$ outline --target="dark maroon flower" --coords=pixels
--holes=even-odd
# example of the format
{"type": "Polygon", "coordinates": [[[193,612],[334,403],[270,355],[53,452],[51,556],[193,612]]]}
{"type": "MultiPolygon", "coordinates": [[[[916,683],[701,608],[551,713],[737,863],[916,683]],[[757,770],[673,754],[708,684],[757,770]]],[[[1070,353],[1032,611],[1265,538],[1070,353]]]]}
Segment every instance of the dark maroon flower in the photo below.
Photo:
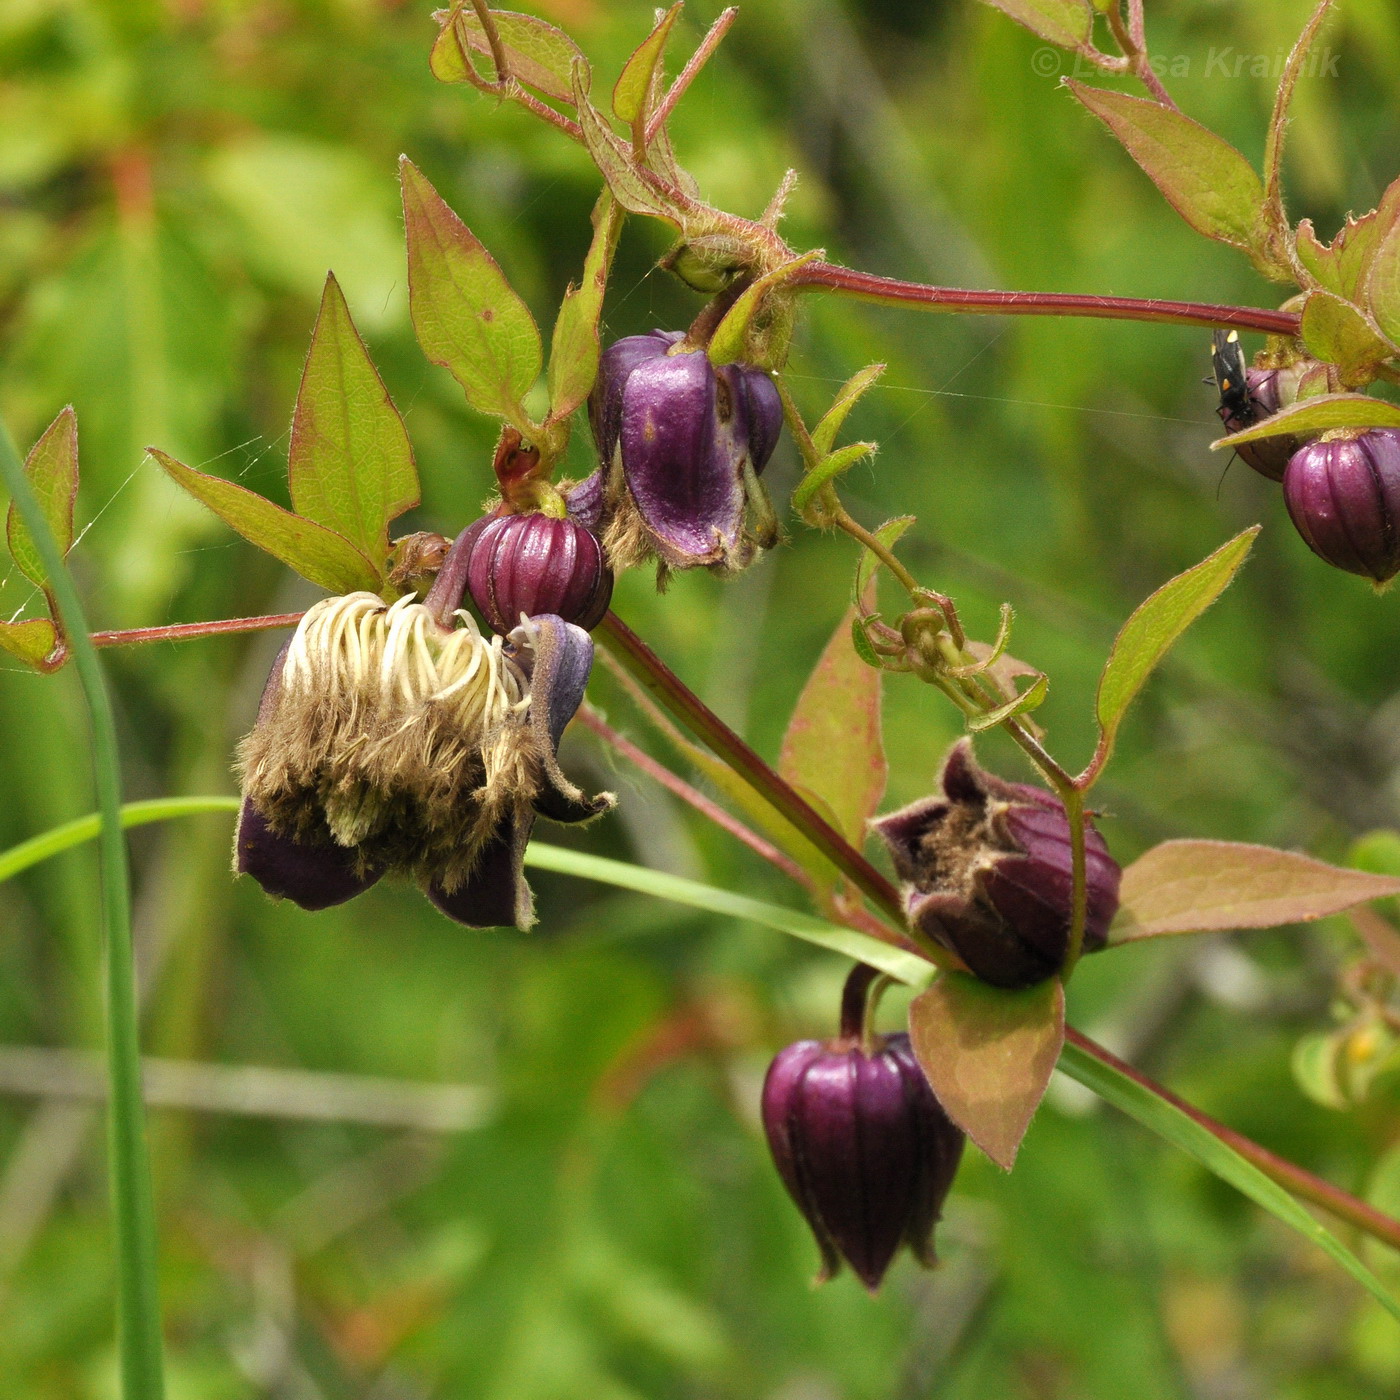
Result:
{"type": "Polygon", "coordinates": [[[471,546],[468,568],[468,587],[473,601],[497,633],[508,634],[526,617],[552,614],[589,631],[601,620],[609,605],[613,580],[596,535],[571,519],[558,519],[542,514],[517,514],[490,518],[471,546]]]}
{"type": "MultiPolygon", "coordinates": [[[[1003,781],[976,766],[969,741],[962,740],[951,751],[941,775],[942,795],[921,800],[871,824],[886,843],[902,883],[907,918],[923,933],[957,954],[974,975],[993,985],[1010,988],[1028,987],[1058,972],[1068,951],[1072,901],[1072,861],[1069,823],[1061,800],[1044,789],[1003,781]]],[[[1082,945],[1086,953],[1102,948],[1117,907],[1121,871],[1086,815],[1087,916],[1082,945]]]]}
{"type": "Polygon", "coordinates": [[[1400,572],[1400,430],[1375,428],[1363,432],[1331,434],[1298,450],[1289,461],[1283,484],[1287,508],[1295,526],[1313,552],[1333,566],[1384,583],[1400,572]]]}
{"type": "Polygon", "coordinates": [[[878,1036],[869,1052],[855,1039],[798,1042],[784,1049],[770,1066],[763,1089],[762,1116],[770,1148],[784,1184],[813,1231],[822,1256],[821,1282],[835,1275],[844,1259],[872,1292],[877,1289],[900,1245],[906,1244],[923,1265],[934,1264],[933,1231],[960,1161],[965,1136],[942,1111],[913,1055],[907,1035],[878,1036]]]}
{"type": "Polygon", "coordinates": [[[782,425],[782,403],[770,376],[753,366],[734,364],[714,368],[703,349],[680,351],[681,333],[656,331],[614,342],[604,353],[588,408],[601,463],[599,476],[576,489],[569,506],[584,519],[595,505],[609,558],[617,570],[654,556],[670,568],[709,567],[730,570],[745,567],[757,549],[771,547],[777,536],[776,520],[759,476],[775,448],[782,425]]]}
{"type": "MultiPolygon", "coordinates": [[[[1263,421],[1296,400],[1300,378],[1316,362],[1306,361],[1284,368],[1246,368],[1237,332],[1216,331],[1213,340],[1214,377],[1221,396],[1217,411],[1226,430],[1231,433],[1242,431],[1263,421]]],[[[1291,433],[1239,445],[1236,450],[1241,459],[1257,472],[1274,481],[1281,481],[1289,459],[1306,441],[1291,433]]]]}

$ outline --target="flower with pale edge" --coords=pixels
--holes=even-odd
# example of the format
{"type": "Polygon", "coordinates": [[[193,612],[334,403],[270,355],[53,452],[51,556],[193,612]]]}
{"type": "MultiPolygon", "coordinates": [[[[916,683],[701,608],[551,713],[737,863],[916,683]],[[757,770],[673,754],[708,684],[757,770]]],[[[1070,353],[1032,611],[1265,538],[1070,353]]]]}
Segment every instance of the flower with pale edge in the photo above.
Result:
{"type": "Polygon", "coordinates": [[[933,1231],[960,1161],[965,1136],[942,1111],[914,1057],[906,1034],[876,1037],[868,1050],[855,1040],[803,1041],[786,1047],[771,1064],[762,1092],[762,1117],[770,1148],[785,1186],[813,1231],[823,1260],[819,1281],[830,1279],[845,1260],[871,1291],[876,1290],[902,1243],[926,1266],[934,1264],[933,1231]]]}
{"type": "Polygon", "coordinates": [[[588,821],[615,804],[610,793],[588,799],[559,769],[556,750],[564,728],[581,703],[592,662],[592,642],[585,631],[550,614],[528,619],[505,637],[484,638],[466,613],[449,629],[409,595],[390,605],[370,592],[323,600],[308,611],[272,669],[254,729],[239,747],[245,797],[235,847],[235,869],[253,876],[269,892],[314,910],[349,900],[387,873],[412,876],[444,914],[473,927],[533,923],[533,902],[521,868],[536,813],[561,822],[588,821]]]}
{"type": "MultiPolygon", "coordinates": [[[[974,761],[970,743],[964,739],[952,748],[941,774],[942,792],[871,823],[887,845],[901,882],[907,918],[920,932],[957,954],[976,977],[998,987],[1021,988],[1042,981],[1060,970],[1068,950],[1072,903],[1072,860],[1069,822],[1059,797],[1030,785],[1010,783],[982,770],[974,761]]],[[[1085,820],[1087,915],[1081,949],[1087,953],[1102,948],[1117,908],[1121,870],[1087,816],[1085,820]]]]}
{"type": "Polygon", "coordinates": [[[619,571],[655,556],[665,568],[709,567],[727,573],[746,567],[758,550],[773,546],[778,533],[776,517],[759,476],[774,451],[782,425],[782,403],[770,376],[753,366],[734,364],[714,368],[703,349],[681,349],[682,333],[655,331],[614,342],[604,353],[588,408],[601,467],[569,496],[570,512],[601,531],[609,562],[619,571]]]}

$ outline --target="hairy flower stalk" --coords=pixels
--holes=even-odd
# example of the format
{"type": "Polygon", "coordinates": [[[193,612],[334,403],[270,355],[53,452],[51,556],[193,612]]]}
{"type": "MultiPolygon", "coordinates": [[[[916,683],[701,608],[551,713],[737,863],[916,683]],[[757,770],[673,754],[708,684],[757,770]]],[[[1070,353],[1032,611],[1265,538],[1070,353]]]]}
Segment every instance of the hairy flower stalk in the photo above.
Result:
{"type": "Polygon", "coordinates": [[[388,604],[372,593],[356,593],[320,602],[307,612],[272,672],[254,730],[239,747],[245,802],[237,843],[237,865],[271,892],[315,909],[352,897],[384,874],[412,875],[445,913],[474,926],[532,922],[532,908],[519,866],[536,810],[562,821],[584,821],[613,805],[610,794],[588,800],[559,770],[556,755],[560,735],[581,701],[592,659],[592,643],[585,632],[551,615],[526,620],[506,637],[485,638],[464,611],[448,629],[410,595],[388,604]]]}

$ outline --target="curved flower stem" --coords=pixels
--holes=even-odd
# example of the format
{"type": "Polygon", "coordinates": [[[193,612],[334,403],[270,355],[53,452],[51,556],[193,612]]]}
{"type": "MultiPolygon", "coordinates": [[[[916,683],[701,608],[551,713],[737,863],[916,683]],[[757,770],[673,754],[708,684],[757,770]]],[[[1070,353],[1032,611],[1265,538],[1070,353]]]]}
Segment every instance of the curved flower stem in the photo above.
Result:
{"type": "Polygon", "coordinates": [[[118,1350],[123,1395],[128,1400],[160,1400],[164,1393],[163,1343],[157,1265],[156,1217],[144,1113],[126,841],[122,829],[121,772],[114,714],[102,666],[90,637],[77,589],[7,429],[0,423],[0,470],[42,563],[70,644],[88,709],[94,779],[100,814],[101,921],[104,945],[109,1097],[109,1176],[116,1244],[118,1350]]]}
{"type": "Polygon", "coordinates": [[[296,626],[304,614],[299,612],[282,614],[226,619],[134,629],[94,632],[88,637],[94,647],[110,647],[163,641],[176,642],[232,633],[244,633],[296,626]]]}
{"type": "Polygon", "coordinates": [[[1292,1194],[1325,1210],[1393,1248],[1400,1249],[1400,1222],[1332,1184],[1279,1156],[1209,1116],[1120,1059],[1104,1047],[1071,1027],[1066,1027],[1066,1039],[1087,1054],[1134,1081],[1154,1095],[1172,1104],[1292,1194]]]}
{"type": "Polygon", "coordinates": [[[1133,0],[1129,22],[1125,25],[1120,5],[1115,1],[1106,16],[1111,31],[1132,73],[1160,104],[1176,110],[1176,104],[1160,81],[1152,67],[1146,50],[1142,0],[1133,0]]]}
{"type": "Polygon", "coordinates": [[[814,260],[794,272],[784,286],[799,290],[828,290],[890,305],[911,305],[938,312],[987,315],[1024,315],[1067,316],[1248,329],[1275,335],[1296,335],[1300,319],[1291,312],[1217,304],[1079,294],[960,289],[908,282],[814,260]]]}

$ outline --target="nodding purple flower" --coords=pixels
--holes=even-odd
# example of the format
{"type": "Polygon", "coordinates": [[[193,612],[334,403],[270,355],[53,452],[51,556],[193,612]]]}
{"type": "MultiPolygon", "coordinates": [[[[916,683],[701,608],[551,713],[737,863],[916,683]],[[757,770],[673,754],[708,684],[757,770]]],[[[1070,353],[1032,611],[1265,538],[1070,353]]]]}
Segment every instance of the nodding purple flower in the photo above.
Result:
{"type": "Polygon", "coordinates": [[[268,893],[314,910],[342,903],[390,873],[415,877],[438,909],[470,927],[533,923],[532,896],[523,876],[523,854],[537,813],[561,822],[588,821],[615,804],[610,793],[588,798],[560,771],[556,752],[565,726],[582,701],[592,661],[592,641],[584,630],[553,615],[532,616],[503,637],[484,638],[464,613],[455,627],[441,625],[434,612],[408,595],[389,605],[372,593],[325,599],[307,612],[273,667],[254,729],[239,746],[245,796],[235,846],[235,869],[256,879],[268,893]]]}
{"type": "MultiPolygon", "coordinates": [[[[958,955],[976,977],[1006,989],[1032,986],[1059,971],[1068,952],[1072,905],[1071,829],[1062,802],[1050,792],[1029,785],[1009,783],[982,770],[973,759],[969,741],[955,744],[941,772],[942,792],[871,823],[887,845],[902,885],[906,913],[912,926],[958,955]]],[[[1102,948],[1117,908],[1121,870],[1087,816],[1085,822],[1087,915],[1081,949],[1087,953],[1102,948]]]]}
{"type": "Polygon", "coordinates": [[[872,1292],[877,1289],[900,1246],[906,1244],[925,1266],[934,1264],[933,1232],[962,1155],[964,1136],[941,1109],[913,1055],[907,1035],[878,1036],[868,1049],[853,1039],[799,1042],[784,1049],[770,1066],[763,1089],[761,1117],[780,1178],[815,1234],[822,1259],[820,1282],[834,1276],[844,1259],[872,1292]]]}
{"type": "Polygon", "coordinates": [[[1400,430],[1376,428],[1360,432],[1330,434],[1299,449],[1290,460],[1282,483],[1290,517],[1309,548],[1323,560],[1343,570],[1384,583],[1400,572],[1400,430]]]}
{"type": "Polygon", "coordinates": [[[507,634],[519,625],[521,618],[551,613],[587,631],[596,626],[608,609],[614,580],[596,535],[572,519],[559,519],[541,514],[516,514],[489,518],[472,544],[467,569],[468,587],[473,601],[496,632],[507,634]]]}
{"type": "Polygon", "coordinates": [[[601,529],[609,560],[617,571],[655,556],[664,568],[706,567],[728,572],[746,567],[756,552],[777,542],[777,522],[760,476],[776,445],[782,426],[782,403],[770,375],[750,365],[713,366],[704,350],[682,350],[680,332],[655,331],[614,342],[604,353],[588,409],[601,464],[599,471],[570,496],[570,510],[601,529]]]}

